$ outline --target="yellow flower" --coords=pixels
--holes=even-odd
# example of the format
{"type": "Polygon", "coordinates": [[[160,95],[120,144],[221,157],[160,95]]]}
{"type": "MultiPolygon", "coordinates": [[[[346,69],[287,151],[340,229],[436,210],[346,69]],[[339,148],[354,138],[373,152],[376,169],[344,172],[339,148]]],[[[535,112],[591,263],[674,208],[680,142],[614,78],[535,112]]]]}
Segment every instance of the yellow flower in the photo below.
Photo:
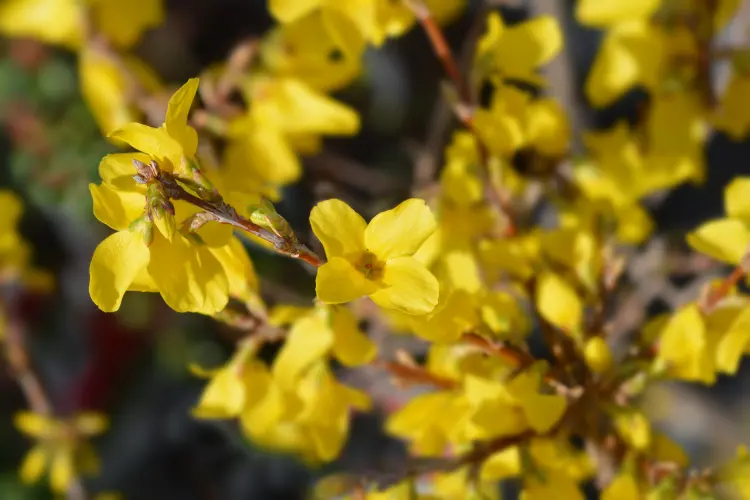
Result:
{"type": "Polygon", "coordinates": [[[563,500],[584,500],[585,498],[578,486],[575,480],[563,472],[558,470],[544,471],[543,476],[538,476],[532,473],[528,474],[525,479],[523,489],[518,500],[546,500],[552,498],[563,500]]]}
{"type": "Polygon", "coordinates": [[[583,304],[575,289],[565,280],[557,274],[550,272],[544,272],[537,278],[535,301],[542,317],[551,324],[561,329],[568,334],[574,336],[578,334],[582,323],[583,315],[583,304]]]}
{"type": "Polygon", "coordinates": [[[303,316],[294,320],[285,343],[274,362],[273,371],[274,378],[282,387],[292,388],[303,374],[317,361],[331,354],[345,366],[354,366],[368,363],[376,356],[377,346],[359,329],[357,319],[352,312],[343,307],[330,306],[311,309],[303,316]]]}
{"type": "Polygon", "coordinates": [[[17,226],[23,210],[22,202],[16,194],[6,190],[0,190],[0,229],[0,281],[22,285],[31,290],[42,292],[51,290],[53,286],[53,277],[48,273],[31,266],[32,258],[31,248],[27,242],[23,240],[17,229],[17,226]]]}
{"type": "MultiPolygon", "coordinates": [[[[255,283],[254,272],[242,245],[231,235],[231,227],[212,224],[205,225],[195,234],[184,234],[176,229],[175,216],[182,221],[193,215],[198,209],[182,201],[171,204],[158,189],[158,185],[145,186],[135,183],[133,161],[147,163],[151,159],[147,155],[126,153],[105,156],[100,165],[100,174],[104,182],[101,186],[90,185],[96,218],[118,231],[106,239],[96,248],[91,261],[89,291],[93,301],[104,311],[118,310],[125,291],[159,292],[169,306],[178,311],[213,314],[224,308],[230,293],[239,298],[247,298],[255,283]],[[153,223],[143,210],[146,198],[152,206],[153,223]],[[169,207],[173,207],[174,215],[170,214],[169,207]]],[[[168,172],[176,168],[185,169],[195,152],[197,137],[194,129],[186,125],[187,114],[197,87],[197,80],[191,80],[171,98],[165,124],[159,129],[131,123],[111,134],[147,152],[168,172]]]]}
{"type": "Polygon", "coordinates": [[[197,405],[192,411],[193,416],[203,419],[222,419],[238,417],[245,408],[248,403],[260,397],[257,390],[266,386],[270,377],[268,370],[264,363],[258,361],[253,357],[257,351],[258,345],[251,342],[247,342],[241,345],[229,361],[219,369],[206,373],[196,367],[191,367],[191,371],[198,375],[206,375],[210,378],[197,405]]]}
{"type": "Polygon", "coordinates": [[[86,438],[103,433],[107,427],[107,418],[100,414],[91,412],[79,413],[69,421],[58,420],[50,417],[26,411],[15,414],[14,425],[23,433],[35,439],[37,443],[28,453],[20,466],[19,475],[24,484],[38,481],[48,467],[51,489],[56,492],[65,492],[75,476],[81,472],[88,473],[95,472],[98,468],[98,461],[93,449],[86,441],[86,438]]]}
{"type": "Polygon", "coordinates": [[[229,123],[229,143],[224,154],[222,176],[234,190],[257,191],[257,184],[283,185],[296,181],[301,174],[300,161],[296,154],[302,137],[309,147],[303,152],[312,153],[319,149],[320,135],[352,135],[359,130],[359,117],[355,111],[294,78],[275,78],[262,75],[252,75],[243,81],[241,88],[246,99],[250,103],[247,113],[229,123]]]}
{"type": "Polygon", "coordinates": [[[381,307],[398,310],[410,314],[423,314],[431,312],[438,303],[439,287],[437,280],[424,265],[412,256],[434,231],[436,224],[431,212],[423,200],[409,199],[393,209],[380,213],[368,224],[344,202],[334,199],[318,203],[311,212],[310,219],[313,231],[325,248],[328,262],[318,269],[316,288],[318,298],[325,303],[334,304],[349,302],[363,296],[368,296],[381,307]]]}
{"type": "Polygon", "coordinates": [[[313,463],[326,462],[334,459],[340,452],[348,432],[351,409],[366,410],[371,403],[365,394],[337,382],[323,362],[319,363],[306,372],[294,387],[283,388],[270,377],[265,387],[254,388],[254,399],[246,405],[241,417],[242,428],[257,444],[274,449],[290,451],[313,463]]]}
{"type": "Polygon", "coordinates": [[[77,50],[83,47],[87,9],[90,9],[91,19],[96,30],[117,46],[125,48],[134,45],[145,30],[160,24],[164,16],[162,4],[162,0],[135,0],[128,2],[122,2],[118,0],[96,0],[88,2],[77,0],[8,0],[0,4],[0,32],[6,36],[35,38],[50,44],[60,45],[77,50]]]}
{"type": "Polygon", "coordinates": [[[539,16],[531,20],[511,26],[506,26],[498,12],[492,12],[488,18],[487,30],[479,42],[477,54],[477,64],[488,75],[501,80],[518,80],[539,85],[545,82],[536,72],[538,68],[553,59],[562,47],[562,33],[555,19],[548,16],[539,16]]]}
{"type": "Polygon", "coordinates": [[[750,177],[737,177],[725,188],[724,201],[727,217],[706,222],[687,236],[687,242],[691,247],[716,259],[736,265],[740,263],[750,244],[750,230],[748,226],[750,219],[750,177]]]}
{"type": "Polygon", "coordinates": [[[362,69],[361,60],[364,44],[360,47],[350,47],[345,51],[340,45],[340,41],[329,32],[325,23],[325,17],[319,10],[292,22],[278,26],[263,39],[261,50],[264,64],[273,75],[299,79],[318,91],[332,91],[347,85],[360,74],[362,69]]]}
{"type": "MultiPolygon", "coordinates": [[[[271,0],[268,5],[274,17],[282,23],[290,23],[319,10],[328,28],[333,36],[346,42],[344,46],[356,46],[364,39],[376,45],[382,44],[387,37],[399,36],[408,30],[414,23],[414,16],[409,8],[401,2],[393,2],[389,0],[362,0],[355,2],[341,2],[337,0],[271,0]]],[[[426,0],[427,5],[437,20],[442,21],[450,20],[465,4],[467,0],[426,0]]]]}
{"type": "Polygon", "coordinates": [[[505,383],[472,376],[466,377],[464,384],[466,397],[471,407],[471,415],[465,428],[461,430],[461,437],[467,440],[478,439],[489,439],[494,437],[517,434],[529,429],[542,433],[549,431],[561,418],[567,406],[564,396],[544,394],[540,392],[541,374],[534,371],[525,371],[505,383]],[[507,416],[501,420],[496,417],[501,414],[507,416]]]}

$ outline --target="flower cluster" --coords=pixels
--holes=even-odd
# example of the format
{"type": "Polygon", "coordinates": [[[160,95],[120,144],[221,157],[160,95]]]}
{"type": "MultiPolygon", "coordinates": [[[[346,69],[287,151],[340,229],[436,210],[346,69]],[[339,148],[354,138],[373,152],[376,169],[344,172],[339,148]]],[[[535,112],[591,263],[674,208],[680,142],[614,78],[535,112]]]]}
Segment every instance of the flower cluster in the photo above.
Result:
{"type": "MultiPolygon", "coordinates": [[[[574,13],[581,24],[604,30],[602,43],[585,84],[585,96],[594,109],[610,106],[636,87],[649,96],[635,121],[578,132],[541,72],[563,49],[563,32],[555,19],[544,15],[511,25],[495,10],[479,16],[479,35],[466,71],[459,67],[439,27],[455,18],[468,2],[460,0],[269,0],[269,10],[279,24],[263,37],[240,44],[227,61],[186,82],[167,99],[149,69],[123,51],[163,18],[161,1],[140,0],[136,6],[113,1],[8,0],[0,5],[0,33],[29,36],[79,51],[83,92],[111,143],[134,151],[106,155],[99,164],[100,184],[90,185],[95,217],[114,231],[99,244],[91,257],[89,290],[92,301],[105,313],[119,310],[125,292],[156,292],[175,312],[203,314],[243,331],[232,357],[216,368],[190,367],[207,384],[191,413],[197,419],[232,419],[256,445],[296,455],[312,466],[335,461],[346,442],[352,413],[371,410],[378,399],[338,377],[341,370],[384,370],[400,385],[419,385],[425,390],[387,413],[384,431],[406,442],[414,467],[393,482],[322,480],[315,491],[325,498],[498,498],[497,482],[515,480],[524,500],[583,499],[586,484],[597,484],[603,499],[750,497],[750,459],[744,449],[722,466],[695,472],[686,453],[648,418],[644,395],[659,382],[675,380],[713,384],[721,374],[734,375],[750,345],[750,297],[736,286],[750,271],[750,177],[737,178],[725,188],[726,217],[700,225],[686,240],[694,250],[735,267],[731,274],[685,306],[640,325],[625,349],[616,344],[609,314],[620,304],[627,258],[655,229],[643,199],[689,181],[700,183],[705,177],[704,148],[711,129],[740,140],[750,131],[748,49],[716,50],[715,35],[735,15],[737,1],[578,0],[574,13]],[[328,95],[361,77],[364,51],[417,26],[423,27],[450,78],[448,96],[459,127],[450,134],[433,187],[367,219],[341,199],[325,199],[311,207],[309,243],[274,208],[284,187],[302,177],[301,156],[320,152],[324,137],[355,135],[360,125],[356,110],[328,95]],[[315,300],[306,306],[266,302],[245,242],[294,258],[315,269],[315,300]],[[360,320],[373,319],[392,332],[417,338],[426,346],[424,363],[405,351],[386,354],[360,320]],[[729,58],[733,73],[722,95],[713,95],[709,62],[729,58]],[[260,350],[269,343],[281,344],[271,359],[260,350]],[[542,224],[540,212],[555,215],[542,224]]],[[[21,466],[23,480],[37,479],[49,461],[52,489],[65,491],[89,454],[79,438],[104,431],[104,417],[83,413],[66,422],[35,413],[21,413],[17,427],[39,442],[21,466]]],[[[0,244],[4,257],[0,273],[26,273],[28,253],[14,229],[20,206],[13,196],[3,193],[0,244]]]]}

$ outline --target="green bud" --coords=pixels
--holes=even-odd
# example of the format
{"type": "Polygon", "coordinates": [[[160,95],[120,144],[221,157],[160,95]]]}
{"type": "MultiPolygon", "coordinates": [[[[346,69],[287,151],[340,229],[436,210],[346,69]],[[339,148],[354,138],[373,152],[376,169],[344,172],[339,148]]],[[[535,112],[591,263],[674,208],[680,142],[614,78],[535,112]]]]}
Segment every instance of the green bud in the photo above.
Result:
{"type": "Polygon", "coordinates": [[[277,236],[285,240],[296,242],[297,240],[296,235],[289,224],[282,216],[278,214],[273,205],[268,199],[261,197],[260,203],[249,207],[249,217],[252,222],[272,232],[277,236]]]}
{"type": "Polygon", "coordinates": [[[163,187],[158,183],[153,183],[148,186],[146,196],[148,204],[148,209],[160,232],[166,237],[171,240],[174,236],[177,230],[174,216],[175,212],[174,207],[164,191],[163,187]]]}
{"type": "Polygon", "coordinates": [[[150,246],[153,241],[154,235],[153,230],[154,224],[146,216],[142,216],[131,223],[128,230],[140,232],[144,243],[147,247],[150,246]]]}

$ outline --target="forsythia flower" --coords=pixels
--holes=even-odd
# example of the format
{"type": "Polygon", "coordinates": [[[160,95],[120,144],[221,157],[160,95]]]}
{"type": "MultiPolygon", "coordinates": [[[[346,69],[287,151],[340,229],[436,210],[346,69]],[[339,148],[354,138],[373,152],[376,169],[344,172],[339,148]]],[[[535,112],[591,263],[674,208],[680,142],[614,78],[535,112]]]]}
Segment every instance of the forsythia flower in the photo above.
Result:
{"type": "Polygon", "coordinates": [[[434,232],[436,225],[432,213],[423,200],[409,199],[393,209],[380,213],[368,224],[344,202],[334,199],[318,203],[311,212],[310,220],[313,231],[325,248],[328,262],[318,269],[316,291],[318,298],[325,303],[336,304],[348,302],[367,295],[381,307],[398,310],[410,314],[424,314],[432,311],[438,302],[439,286],[436,278],[413,255],[427,238],[434,232]]]}
{"type": "MultiPolygon", "coordinates": [[[[286,341],[274,362],[273,373],[279,384],[285,387],[293,387],[309,367],[329,354],[346,366],[362,365],[372,361],[376,354],[376,345],[359,329],[357,319],[349,309],[338,306],[327,306],[299,311],[299,316],[293,321],[286,341]]],[[[274,314],[273,310],[271,315],[272,321],[274,314]]]]}
{"type": "Polygon", "coordinates": [[[24,411],[15,415],[15,426],[23,433],[37,440],[37,444],[29,451],[21,465],[19,473],[23,482],[30,483],[38,481],[45,469],[49,468],[50,485],[54,492],[65,492],[70,483],[79,472],[95,472],[98,468],[98,461],[93,449],[84,439],[103,433],[107,427],[107,419],[101,414],[89,412],[77,414],[71,421],[64,421],[30,412],[24,411]]]}
{"type": "Polygon", "coordinates": [[[750,245],[750,177],[736,177],[724,190],[724,201],[727,217],[706,222],[687,236],[687,242],[695,249],[716,259],[733,264],[739,264],[748,251],[748,245],[750,245]]]}
{"type": "MultiPolygon", "coordinates": [[[[270,0],[269,5],[272,14],[282,23],[292,22],[312,13],[319,9],[329,30],[338,38],[346,41],[345,46],[359,46],[362,40],[366,40],[376,45],[381,45],[387,37],[393,37],[401,35],[413,25],[415,19],[410,9],[401,2],[393,2],[389,0],[367,0],[355,2],[342,2],[338,0],[270,0]]],[[[467,0],[427,0],[426,2],[431,11],[440,20],[449,20],[462,8],[467,0]]]]}
{"type": "Polygon", "coordinates": [[[488,17],[486,32],[479,42],[476,58],[477,64],[484,74],[499,82],[506,79],[523,81],[535,84],[543,84],[544,80],[536,73],[537,69],[551,60],[558,54],[562,46],[562,33],[555,19],[548,16],[543,16],[512,26],[506,26],[498,12],[492,12],[488,17]]]}
{"type": "Polygon", "coordinates": [[[126,2],[118,0],[6,0],[0,4],[0,33],[8,36],[36,38],[48,43],[62,45],[72,49],[79,49],[83,46],[87,11],[90,12],[94,28],[117,46],[124,47],[132,46],[144,31],[161,23],[164,16],[162,0],[133,0],[126,2]]]}
{"type": "Polygon", "coordinates": [[[230,293],[241,297],[246,291],[248,272],[252,274],[252,266],[240,242],[232,237],[230,227],[204,226],[195,234],[184,234],[176,229],[175,216],[186,219],[197,210],[184,202],[171,203],[158,188],[158,183],[145,187],[132,178],[134,160],[145,166],[145,162],[156,160],[164,171],[191,175],[190,167],[197,147],[197,134],[186,122],[189,109],[197,88],[197,79],[192,79],[170,99],[165,124],[158,129],[131,122],[111,135],[150,155],[128,153],[108,155],[101,162],[99,171],[104,182],[101,186],[90,185],[96,217],[117,231],[98,246],[91,260],[89,290],[93,301],[104,311],[118,310],[126,290],[158,292],[173,309],[184,312],[190,311],[211,314],[218,312],[226,305],[230,293]],[[148,200],[151,212],[144,215],[144,204],[148,200]]]}

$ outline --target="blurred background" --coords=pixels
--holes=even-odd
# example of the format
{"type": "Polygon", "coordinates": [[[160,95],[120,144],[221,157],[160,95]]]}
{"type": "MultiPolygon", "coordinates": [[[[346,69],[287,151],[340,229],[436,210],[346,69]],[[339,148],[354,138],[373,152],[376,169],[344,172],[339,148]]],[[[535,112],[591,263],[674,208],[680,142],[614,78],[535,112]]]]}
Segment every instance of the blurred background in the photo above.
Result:
{"type": "MultiPolygon", "coordinates": [[[[116,150],[104,140],[80,96],[74,55],[30,40],[0,41],[0,182],[22,196],[26,205],[21,230],[34,249],[34,262],[55,275],[56,289],[49,296],[24,295],[20,306],[33,362],[56,407],[63,413],[95,408],[111,416],[111,430],[95,442],[102,460],[102,474],[85,482],[91,492],[117,491],[128,499],[210,500],[215,499],[291,500],[303,497],[310,483],[325,472],[397,469],[403,454],[402,446],[382,434],[378,414],[356,417],[346,451],[338,461],[320,470],[310,470],[298,461],[254,448],[229,424],[194,420],[189,414],[204,384],[187,371],[188,362],[215,367],[231,353],[235,333],[204,317],[173,313],[155,294],[127,294],[119,313],[105,315],[94,306],[88,295],[88,266],[94,248],[110,231],[92,216],[88,182],[98,182],[97,165],[104,154],[116,150]]],[[[328,140],[324,153],[306,159],[303,181],[286,189],[278,210],[309,243],[308,213],[317,200],[336,196],[349,201],[359,212],[370,215],[406,197],[411,189],[415,165],[441,161],[434,144],[444,144],[450,129],[450,113],[440,106],[442,71],[421,29],[413,29],[410,33],[366,54],[363,76],[335,96],[361,111],[362,131],[354,138],[328,140]]],[[[750,143],[736,143],[717,133],[707,146],[708,177],[704,186],[684,186],[648,201],[657,225],[656,236],[637,250],[628,273],[635,287],[631,299],[614,317],[623,332],[635,327],[641,320],[694,299],[707,281],[727,270],[690,252],[683,242],[686,231],[722,212],[722,189],[733,176],[750,172],[750,143]]],[[[239,41],[262,34],[273,24],[264,0],[167,0],[166,23],[146,33],[135,52],[167,81],[178,85],[213,63],[222,61],[239,41]]],[[[662,427],[689,451],[698,466],[731,456],[737,443],[750,437],[750,370],[746,363],[737,378],[723,379],[709,389],[675,384],[655,397],[652,409],[662,427]]],[[[608,109],[593,111],[580,93],[602,33],[575,24],[572,0],[494,1],[509,24],[543,12],[558,17],[567,37],[564,52],[546,69],[552,95],[563,102],[578,135],[582,129],[609,127],[622,118],[633,120],[646,95],[636,90],[608,109]]],[[[17,466],[30,444],[11,425],[13,414],[27,405],[13,378],[0,372],[0,500],[51,499],[46,483],[32,489],[18,484],[17,466]]],[[[311,303],[314,278],[295,262],[251,249],[267,302],[311,303]]],[[[390,389],[383,375],[366,371],[351,375],[352,383],[372,390],[382,411],[403,395],[390,389]]],[[[474,0],[462,16],[445,29],[456,50],[472,29],[479,2],[474,0]]],[[[750,26],[750,7],[746,4],[721,37],[742,44],[750,26]]],[[[381,325],[365,325],[388,346],[403,341],[385,336],[381,325]]],[[[722,86],[723,70],[717,66],[713,84],[722,86]]]]}

